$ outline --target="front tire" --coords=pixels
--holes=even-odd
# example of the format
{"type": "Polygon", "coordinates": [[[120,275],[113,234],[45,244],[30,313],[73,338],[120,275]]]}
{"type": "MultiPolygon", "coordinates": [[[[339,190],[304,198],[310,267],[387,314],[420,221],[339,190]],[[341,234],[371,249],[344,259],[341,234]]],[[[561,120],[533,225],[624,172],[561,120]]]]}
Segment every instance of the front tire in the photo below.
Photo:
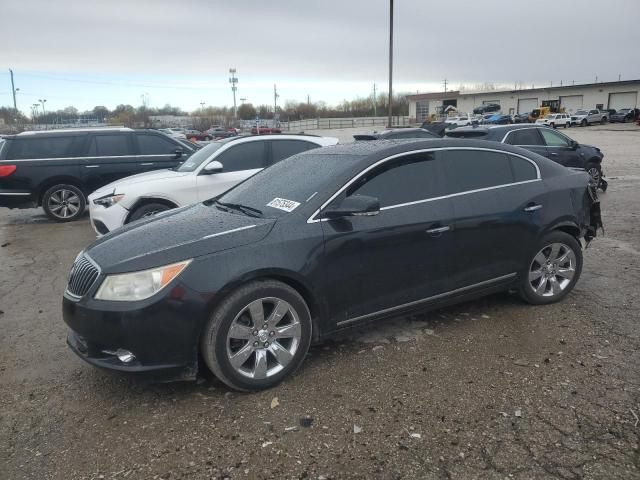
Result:
{"type": "Polygon", "coordinates": [[[592,179],[595,185],[599,187],[602,181],[602,169],[600,165],[596,163],[591,162],[586,165],[585,169],[592,179]]]}
{"type": "Polygon", "coordinates": [[[585,127],[589,124],[588,123],[586,119],[583,119],[581,123],[582,128],[583,127],[585,127]]]}
{"type": "Polygon", "coordinates": [[[45,191],[42,200],[42,207],[47,216],[53,220],[59,222],[68,222],[75,221],[83,215],[86,207],[86,199],[83,192],[79,188],[74,185],[68,184],[59,184],[51,187],[45,191]]]}
{"type": "Polygon", "coordinates": [[[302,296],[290,286],[275,280],[262,280],[252,282],[237,289],[222,301],[212,314],[204,330],[201,341],[202,358],[215,376],[231,388],[242,391],[256,391],[271,388],[295,371],[302,363],[310,346],[312,335],[312,324],[310,312],[302,296]]]}
{"type": "Polygon", "coordinates": [[[161,212],[171,209],[168,205],[161,203],[147,203],[133,210],[128,219],[127,223],[135,221],[144,218],[148,217],[153,216],[161,212]]]}
{"type": "Polygon", "coordinates": [[[568,233],[561,231],[554,231],[545,235],[540,242],[536,250],[528,261],[527,267],[523,270],[520,282],[519,293],[523,300],[531,304],[538,305],[554,303],[563,299],[574,287],[580,276],[583,263],[582,250],[579,241],[568,233]]]}

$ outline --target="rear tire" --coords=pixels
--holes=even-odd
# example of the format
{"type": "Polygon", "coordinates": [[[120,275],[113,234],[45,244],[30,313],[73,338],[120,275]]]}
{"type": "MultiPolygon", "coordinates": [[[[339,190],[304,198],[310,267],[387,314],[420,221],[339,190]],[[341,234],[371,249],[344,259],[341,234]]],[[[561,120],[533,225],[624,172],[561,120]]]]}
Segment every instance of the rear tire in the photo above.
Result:
{"type": "Polygon", "coordinates": [[[70,222],[79,219],[84,213],[87,202],[84,194],[79,188],[74,185],[68,184],[59,184],[51,187],[45,191],[42,200],[42,207],[47,216],[53,220],[59,222],[70,222]]]}
{"type": "Polygon", "coordinates": [[[589,126],[588,125],[588,123],[586,119],[584,119],[582,120],[580,125],[583,127],[589,126]]]}
{"type": "Polygon", "coordinates": [[[128,223],[144,218],[156,215],[158,213],[172,209],[168,205],[161,203],[154,202],[156,203],[148,203],[138,207],[132,211],[132,212],[129,216],[127,223],[128,223]]]}
{"type": "Polygon", "coordinates": [[[202,335],[201,350],[204,361],[215,376],[231,388],[242,391],[256,391],[271,388],[293,373],[302,363],[308,351],[312,336],[312,324],[310,312],[302,296],[290,286],[275,280],[259,280],[240,287],[224,299],[211,315],[202,335]]]}
{"type": "Polygon", "coordinates": [[[543,237],[535,250],[531,255],[521,275],[519,293],[522,299],[530,304],[539,305],[554,303],[561,300],[572,291],[580,276],[583,263],[582,249],[578,240],[568,233],[561,231],[552,231],[543,237]]]}

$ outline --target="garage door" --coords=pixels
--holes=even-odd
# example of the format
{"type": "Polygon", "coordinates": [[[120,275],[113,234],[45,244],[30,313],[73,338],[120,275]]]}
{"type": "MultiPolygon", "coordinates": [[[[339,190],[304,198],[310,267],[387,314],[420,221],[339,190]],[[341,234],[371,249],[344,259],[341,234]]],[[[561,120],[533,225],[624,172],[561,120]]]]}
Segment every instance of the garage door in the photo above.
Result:
{"type": "Polygon", "coordinates": [[[618,110],[624,108],[635,108],[637,105],[637,101],[638,91],[634,92],[630,92],[612,93],[609,96],[609,109],[614,109],[618,110]]]}
{"type": "Polygon", "coordinates": [[[518,100],[518,112],[519,114],[532,112],[531,111],[539,106],[537,98],[524,98],[518,100]]]}
{"type": "Polygon", "coordinates": [[[560,107],[565,109],[565,112],[571,114],[575,113],[578,110],[583,108],[583,95],[574,95],[570,96],[560,96],[560,107]]]}

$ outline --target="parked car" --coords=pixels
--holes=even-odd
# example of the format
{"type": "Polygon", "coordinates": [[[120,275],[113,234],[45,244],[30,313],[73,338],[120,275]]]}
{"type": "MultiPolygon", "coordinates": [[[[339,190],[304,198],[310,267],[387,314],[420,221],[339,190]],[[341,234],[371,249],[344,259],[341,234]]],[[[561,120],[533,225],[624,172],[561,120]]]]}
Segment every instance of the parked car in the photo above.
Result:
{"type": "Polygon", "coordinates": [[[252,136],[236,137],[211,143],[194,154],[184,163],[177,168],[145,173],[129,177],[110,184],[94,192],[89,197],[91,224],[98,235],[104,235],[128,223],[178,207],[205,200],[221,194],[235,185],[263,169],[299,152],[337,143],[337,138],[300,135],[283,135],[278,137],[266,136],[252,136]]]}
{"type": "Polygon", "coordinates": [[[352,136],[356,140],[379,140],[419,138],[440,138],[439,135],[423,128],[397,128],[395,129],[386,129],[379,132],[374,132],[366,134],[358,134],[352,136]]]}
{"type": "Polygon", "coordinates": [[[562,300],[576,285],[583,265],[581,239],[592,240],[598,225],[598,206],[586,173],[562,167],[530,151],[507,145],[441,139],[365,142],[313,150],[290,157],[252,177],[221,196],[132,224],[100,239],[79,254],[73,266],[63,300],[63,319],[70,328],[68,343],[72,350],[92,365],[125,372],[152,374],[161,379],[195,379],[200,359],[222,381],[234,389],[249,391],[273,387],[302,364],[310,345],[342,330],[378,319],[455,303],[514,288],[528,304],[548,304],[562,300]]]}
{"type": "Polygon", "coordinates": [[[89,193],[107,184],[124,177],[148,171],[173,167],[186,160],[197,149],[189,147],[184,143],[154,130],[134,130],[127,128],[95,128],[90,129],[52,130],[41,132],[27,132],[5,137],[5,143],[0,152],[0,206],[15,208],[31,208],[39,205],[51,219],[62,222],[76,220],[84,213],[89,193]]]}
{"type": "Polygon", "coordinates": [[[259,128],[254,126],[251,130],[252,135],[253,134],[258,134],[262,135],[269,134],[277,134],[281,133],[281,129],[277,127],[272,127],[260,126],[259,128]]]}
{"type": "Polygon", "coordinates": [[[171,137],[178,139],[185,139],[187,138],[184,132],[184,129],[180,128],[166,128],[157,130],[171,137]]]}
{"type": "Polygon", "coordinates": [[[532,124],[523,125],[481,127],[456,129],[447,133],[447,137],[454,138],[463,138],[489,140],[518,146],[532,151],[566,167],[582,168],[588,172],[592,178],[595,185],[605,191],[608,185],[603,177],[602,162],[604,156],[600,149],[596,147],[579,143],[563,134],[546,126],[532,124]]]}
{"type": "Polygon", "coordinates": [[[473,113],[476,114],[484,114],[494,112],[498,112],[502,109],[501,108],[499,104],[487,104],[479,106],[473,109],[473,113]]]}
{"type": "Polygon", "coordinates": [[[509,115],[503,114],[499,113],[501,114],[495,114],[486,119],[483,120],[483,124],[494,124],[498,125],[509,124],[513,123],[513,118],[509,115]]]}
{"type": "Polygon", "coordinates": [[[529,123],[529,118],[530,114],[529,112],[525,112],[525,113],[516,114],[514,117],[514,122],[517,123],[529,123]]]}
{"type": "Polygon", "coordinates": [[[464,116],[459,116],[446,118],[445,121],[449,128],[455,128],[463,126],[468,126],[474,124],[474,118],[469,115],[464,116]]]}
{"type": "Polygon", "coordinates": [[[186,129],[184,133],[187,139],[191,140],[202,141],[209,141],[213,139],[213,136],[205,132],[202,132],[198,130],[192,129],[186,129]]]}
{"type": "Polygon", "coordinates": [[[625,108],[619,110],[614,114],[610,116],[610,122],[613,123],[619,122],[624,123],[635,120],[638,116],[638,112],[640,112],[638,109],[625,108]]]}
{"type": "Polygon", "coordinates": [[[571,117],[571,125],[587,126],[596,123],[605,124],[608,120],[608,114],[609,113],[594,109],[592,110],[577,110],[571,117]]]}
{"type": "Polygon", "coordinates": [[[559,113],[555,114],[548,114],[543,118],[535,120],[535,124],[545,125],[554,128],[561,126],[567,128],[571,126],[571,116],[567,114],[563,113],[559,113]]]}
{"type": "Polygon", "coordinates": [[[205,132],[214,139],[218,139],[227,138],[233,137],[237,135],[235,129],[231,130],[226,129],[222,127],[212,127],[205,132]]]}

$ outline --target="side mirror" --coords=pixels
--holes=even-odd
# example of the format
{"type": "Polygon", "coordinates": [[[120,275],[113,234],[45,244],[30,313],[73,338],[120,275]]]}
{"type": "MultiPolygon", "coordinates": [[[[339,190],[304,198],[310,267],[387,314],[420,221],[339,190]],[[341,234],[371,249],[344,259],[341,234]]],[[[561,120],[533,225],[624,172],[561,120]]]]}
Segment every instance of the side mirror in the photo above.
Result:
{"type": "Polygon", "coordinates": [[[176,159],[181,157],[182,156],[184,152],[182,148],[183,147],[179,147],[174,150],[175,157],[176,159]]]}
{"type": "Polygon", "coordinates": [[[378,198],[362,195],[353,195],[355,196],[346,197],[339,205],[327,207],[321,214],[322,218],[334,219],[351,216],[371,216],[376,215],[381,211],[378,198]]]}
{"type": "Polygon", "coordinates": [[[218,161],[214,160],[207,164],[204,168],[202,172],[204,174],[213,174],[218,173],[223,171],[223,164],[222,164],[218,161]]]}
{"type": "Polygon", "coordinates": [[[572,150],[576,150],[578,148],[579,144],[575,140],[571,140],[570,145],[572,150]]]}

